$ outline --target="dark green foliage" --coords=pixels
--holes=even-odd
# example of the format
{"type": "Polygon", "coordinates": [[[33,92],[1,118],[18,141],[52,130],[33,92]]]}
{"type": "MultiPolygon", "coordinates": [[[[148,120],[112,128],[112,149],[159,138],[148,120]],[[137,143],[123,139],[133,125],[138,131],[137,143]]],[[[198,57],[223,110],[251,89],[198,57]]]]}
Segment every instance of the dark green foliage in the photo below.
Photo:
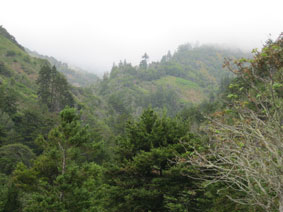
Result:
{"type": "Polygon", "coordinates": [[[4,174],[0,173],[0,211],[4,211],[5,206],[8,199],[7,196],[8,198],[8,176],[7,176],[4,174]]]}
{"type": "Polygon", "coordinates": [[[58,73],[54,65],[52,68],[47,65],[44,65],[41,69],[39,73],[39,76],[37,80],[37,84],[39,85],[38,95],[41,103],[47,105],[50,111],[56,111],[58,112],[63,109],[66,105],[73,106],[74,104],[74,100],[69,90],[69,86],[64,76],[58,73]]]}
{"type": "Polygon", "coordinates": [[[24,144],[28,146],[34,150],[34,152],[38,154],[41,150],[40,149],[34,142],[39,135],[43,135],[46,137],[51,128],[54,126],[58,119],[58,117],[57,117],[51,113],[44,111],[38,106],[33,106],[28,109],[24,110],[21,114],[17,114],[14,118],[15,124],[15,128],[17,132],[17,134],[15,137],[13,142],[19,142],[24,144]]]}
{"type": "Polygon", "coordinates": [[[86,163],[86,154],[91,148],[97,148],[90,143],[87,128],[81,125],[79,116],[74,108],[65,108],[60,114],[61,122],[59,126],[50,131],[47,141],[41,136],[37,142],[42,146],[44,150],[42,154],[34,161],[34,164],[30,169],[20,163],[14,173],[14,181],[17,185],[18,189],[21,189],[24,193],[22,200],[22,206],[24,211],[79,211],[86,210],[91,207],[91,200],[95,195],[95,191],[101,172],[101,168],[94,163],[86,163]]]}
{"type": "Polygon", "coordinates": [[[21,204],[19,196],[20,198],[20,196],[19,192],[15,186],[15,185],[11,183],[8,176],[4,174],[0,173],[0,211],[7,212],[14,211],[18,211],[18,207],[19,209],[21,204]]]}
{"type": "Polygon", "coordinates": [[[3,211],[8,212],[13,211],[17,211],[19,207],[20,209],[21,204],[20,199],[20,195],[18,190],[13,184],[8,186],[6,196],[6,201],[4,206],[3,211]]]}
{"type": "Polygon", "coordinates": [[[15,90],[13,88],[3,85],[1,86],[0,87],[0,108],[3,112],[7,113],[11,116],[15,114],[17,111],[17,98],[15,90]]]}
{"type": "Polygon", "coordinates": [[[8,176],[4,174],[0,173],[0,211],[7,212],[17,211],[20,206],[21,202],[20,204],[19,192],[15,186],[15,185],[11,183],[8,176]]]}
{"type": "Polygon", "coordinates": [[[181,174],[182,169],[173,165],[170,161],[186,150],[179,141],[185,141],[193,143],[198,143],[198,137],[188,133],[188,125],[177,119],[171,119],[165,116],[160,117],[151,109],[147,109],[141,116],[139,121],[129,123],[126,128],[126,135],[117,139],[117,156],[116,163],[109,165],[106,172],[107,182],[109,185],[108,197],[105,201],[105,205],[108,211],[181,211],[179,210],[170,210],[171,207],[180,208],[182,212],[190,209],[196,212],[196,199],[197,197],[196,184],[193,180],[189,180],[181,174]],[[179,198],[189,191],[191,191],[185,199],[179,198]]]}
{"type": "Polygon", "coordinates": [[[205,192],[204,192],[201,200],[200,201],[200,205],[202,209],[202,211],[213,212],[225,212],[229,211],[234,212],[261,212],[261,210],[254,210],[253,207],[252,207],[245,205],[238,204],[230,200],[227,196],[228,195],[232,196],[234,198],[239,198],[244,197],[243,193],[234,191],[234,188],[230,188],[225,185],[226,184],[220,183],[215,183],[205,187],[205,192]]]}
{"type": "Polygon", "coordinates": [[[7,77],[11,77],[12,74],[11,73],[8,69],[3,62],[0,62],[0,75],[3,75],[7,77]]]}
{"type": "Polygon", "coordinates": [[[3,144],[11,143],[11,139],[12,141],[15,135],[14,128],[14,123],[10,116],[7,113],[3,112],[0,108],[0,146],[5,145],[3,144]]]}
{"type": "Polygon", "coordinates": [[[144,107],[153,106],[151,107],[156,108],[163,109],[163,107],[167,107],[166,108],[172,116],[175,115],[176,111],[178,111],[181,106],[179,105],[178,104],[178,97],[176,92],[174,89],[166,88],[162,86],[159,86],[156,91],[153,92],[149,95],[145,97],[144,102],[144,107]]]}
{"type": "Polygon", "coordinates": [[[125,101],[123,101],[123,95],[116,94],[112,94],[109,98],[108,102],[111,107],[118,113],[121,114],[125,114],[129,113],[129,110],[128,112],[125,104],[125,101]]]}
{"type": "Polygon", "coordinates": [[[13,142],[14,136],[15,136],[14,121],[15,115],[17,111],[17,98],[16,93],[14,89],[8,86],[4,85],[0,86],[0,146],[4,144],[5,144],[13,142]]]}
{"type": "Polygon", "coordinates": [[[10,50],[8,51],[7,51],[6,55],[7,57],[11,57],[16,56],[16,52],[15,52],[11,50],[10,50]]]}
{"type": "Polygon", "coordinates": [[[38,95],[40,99],[41,103],[48,105],[50,101],[51,97],[51,88],[50,90],[51,84],[51,75],[52,69],[48,66],[46,65],[42,67],[40,71],[39,76],[37,80],[37,84],[39,85],[38,95]]]}
{"type": "Polygon", "coordinates": [[[0,147],[0,172],[1,172],[7,175],[11,174],[11,173],[16,167],[17,163],[21,162],[27,166],[31,166],[31,160],[35,158],[35,156],[31,149],[30,150],[27,146],[20,144],[11,144],[0,147]]]}

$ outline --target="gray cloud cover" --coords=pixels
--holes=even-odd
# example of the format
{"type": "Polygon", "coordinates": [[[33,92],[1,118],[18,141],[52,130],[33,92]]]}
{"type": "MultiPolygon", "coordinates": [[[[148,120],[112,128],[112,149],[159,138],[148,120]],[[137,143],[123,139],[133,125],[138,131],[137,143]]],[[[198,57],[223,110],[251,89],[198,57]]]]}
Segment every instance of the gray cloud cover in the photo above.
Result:
{"type": "Polygon", "coordinates": [[[47,1],[39,0],[1,0],[0,24],[13,34],[22,45],[43,54],[55,57],[69,63],[89,70],[102,73],[110,70],[113,63],[126,59],[134,64],[139,63],[142,53],[147,52],[151,60],[158,60],[169,50],[174,51],[178,45],[189,42],[212,43],[250,50],[261,47],[268,38],[276,38],[283,30],[283,17],[282,13],[283,1],[279,0],[258,1],[252,0],[225,0],[136,0],[51,0],[47,1]]]}

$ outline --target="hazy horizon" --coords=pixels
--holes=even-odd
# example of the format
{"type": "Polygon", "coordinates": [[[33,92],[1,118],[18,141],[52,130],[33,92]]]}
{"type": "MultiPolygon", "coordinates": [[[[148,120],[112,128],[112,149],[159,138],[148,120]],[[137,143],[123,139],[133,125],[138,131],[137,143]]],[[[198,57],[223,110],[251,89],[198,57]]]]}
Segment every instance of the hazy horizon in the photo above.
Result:
{"type": "Polygon", "coordinates": [[[116,1],[112,0],[96,1],[85,0],[81,1],[72,0],[50,1],[29,0],[25,1],[15,0],[3,0],[2,5],[2,10],[0,14],[0,23],[24,46],[43,55],[52,56],[59,60],[99,74],[110,70],[113,64],[125,59],[135,65],[139,63],[143,54],[147,52],[151,61],[157,61],[169,50],[173,53],[179,45],[187,43],[212,44],[241,49],[245,51],[249,51],[254,48],[260,48],[268,38],[276,39],[283,30],[283,23],[282,10],[283,2],[275,0],[265,1],[224,1],[220,0],[210,1],[201,0],[192,2],[179,0],[171,1],[128,0],[116,1]]]}

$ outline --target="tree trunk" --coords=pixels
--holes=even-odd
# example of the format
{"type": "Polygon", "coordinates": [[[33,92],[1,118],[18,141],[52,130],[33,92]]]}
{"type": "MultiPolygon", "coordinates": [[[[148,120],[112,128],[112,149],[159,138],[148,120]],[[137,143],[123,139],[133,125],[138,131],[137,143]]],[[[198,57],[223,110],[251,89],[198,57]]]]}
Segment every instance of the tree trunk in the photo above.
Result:
{"type": "Polygon", "coordinates": [[[66,174],[65,173],[66,163],[66,153],[64,149],[63,154],[62,167],[62,175],[66,174]]]}
{"type": "MultiPolygon", "coordinates": [[[[59,141],[58,144],[61,150],[63,155],[62,162],[62,170],[61,174],[63,175],[65,174],[66,164],[66,151],[63,147],[59,141]]],[[[60,197],[60,201],[62,201],[64,197],[64,193],[63,190],[60,194],[59,199],[60,197]]]]}
{"type": "Polygon", "coordinates": [[[63,147],[59,141],[58,144],[61,150],[63,155],[62,158],[62,173],[60,174],[64,175],[66,166],[66,151],[63,147]]]}
{"type": "Polygon", "coordinates": [[[283,193],[281,193],[279,197],[279,212],[283,212],[283,193]]]}

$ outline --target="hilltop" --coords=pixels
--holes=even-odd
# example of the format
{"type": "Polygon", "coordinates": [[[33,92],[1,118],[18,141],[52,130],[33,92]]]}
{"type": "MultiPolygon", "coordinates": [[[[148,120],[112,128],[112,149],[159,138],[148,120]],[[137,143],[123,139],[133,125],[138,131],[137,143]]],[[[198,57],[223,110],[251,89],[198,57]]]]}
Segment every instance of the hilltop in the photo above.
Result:
{"type": "Polygon", "coordinates": [[[236,59],[243,57],[250,57],[250,55],[240,51],[225,49],[207,45],[196,47],[192,47],[189,43],[178,47],[177,51],[173,55],[169,52],[162,57],[161,61],[157,62],[148,63],[148,55],[144,55],[139,66],[134,66],[125,61],[113,66],[110,75],[105,75],[101,83],[96,88],[99,95],[103,96],[116,111],[122,113],[128,113],[139,114],[142,109],[150,105],[154,108],[159,109],[167,108],[169,114],[176,114],[176,112],[189,105],[199,104],[204,101],[208,101],[214,98],[216,92],[222,80],[229,78],[234,76],[230,72],[222,67],[225,58],[236,59]]]}

